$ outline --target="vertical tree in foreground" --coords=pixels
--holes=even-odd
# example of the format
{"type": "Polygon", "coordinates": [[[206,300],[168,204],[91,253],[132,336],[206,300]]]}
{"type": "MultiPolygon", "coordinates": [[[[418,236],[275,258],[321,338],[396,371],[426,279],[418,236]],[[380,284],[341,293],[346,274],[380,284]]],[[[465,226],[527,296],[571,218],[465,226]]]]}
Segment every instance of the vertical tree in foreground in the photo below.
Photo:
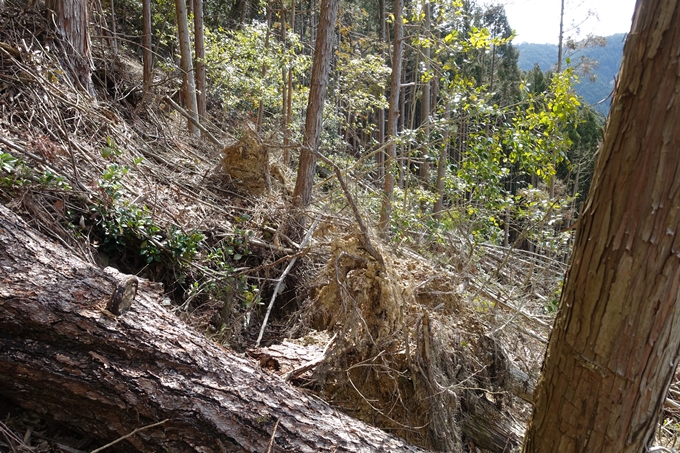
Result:
{"type": "Polygon", "coordinates": [[[537,388],[533,417],[525,438],[524,452],[643,452],[651,440],[665,395],[675,371],[680,344],[680,123],[680,98],[677,93],[680,86],[680,3],[674,0],[638,0],[632,31],[627,40],[619,79],[589,196],[578,226],[575,246],[561,301],[561,305],[549,343],[541,380],[537,388]]]}
{"type": "Polygon", "coordinates": [[[46,0],[46,8],[55,16],[53,21],[67,46],[66,53],[69,57],[74,79],[86,91],[91,95],[95,95],[91,74],[93,64],[90,49],[90,39],[88,30],[89,22],[88,2],[84,0],[46,0]]]}
{"type": "MultiPolygon", "coordinates": [[[[189,35],[186,0],[175,0],[176,10],[176,16],[181,57],[181,66],[183,78],[183,82],[182,91],[186,107],[190,115],[198,122],[198,110],[196,96],[196,90],[192,58],[189,35]]],[[[188,124],[188,130],[192,135],[197,136],[201,133],[193,122],[189,119],[188,124]]]]}
{"type": "MultiPolygon", "coordinates": [[[[381,46],[387,43],[386,32],[385,9],[385,0],[378,0],[378,39],[381,46]]],[[[378,145],[383,145],[385,141],[385,109],[381,107],[377,109],[377,121],[378,125],[377,130],[377,139],[378,145]]],[[[378,181],[382,180],[384,173],[384,153],[381,151],[376,154],[376,162],[377,170],[376,175],[378,181]]],[[[384,93],[384,90],[381,86],[381,97],[384,93]]]]}
{"type": "Polygon", "coordinates": [[[385,177],[382,206],[379,225],[381,230],[385,231],[389,225],[392,208],[394,184],[395,180],[391,169],[396,158],[396,139],[399,116],[399,103],[401,87],[401,73],[403,41],[403,22],[402,18],[403,0],[394,0],[394,39],[389,106],[387,124],[387,140],[385,164],[385,177]]]}
{"type": "Polygon", "coordinates": [[[143,53],[143,83],[145,92],[148,90],[152,80],[153,70],[152,38],[152,19],[151,0],[143,0],[142,5],[143,29],[143,37],[142,41],[143,53]]]}
{"type": "Polygon", "coordinates": [[[194,18],[194,34],[195,42],[194,46],[196,59],[195,64],[195,68],[197,111],[200,120],[203,121],[206,114],[206,77],[205,56],[203,8],[203,0],[193,0],[194,18]]]}
{"type": "MultiPolygon", "coordinates": [[[[431,112],[431,82],[429,73],[431,64],[430,48],[431,32],[431,6],[428,0],[423,4],[424,26],[425,38],[429,41],[422,50],[423,65],[427,80],[422,83],[421,108],[421,124],[427,141],[429,140],[430,124],[429,116],[431,112]]],[[[419,169],[420,177],[427,181],[429,174],[429,165],[427,153],[422,156],[422,161],[419,169]]]]}
{"type": "Polygon", "coordinates": [[[318,151],[322,126],[323,112],[329,75],[335,24],[337,19],[339,0],[322,0],[321,5],[319,22],[312,67],[311,83],[307,109],[303,143],[298,170],[296,184],[293,195],[294,206],[305,207],[310,204],[316,163],[317,159],[314,153],[318,151]]]}

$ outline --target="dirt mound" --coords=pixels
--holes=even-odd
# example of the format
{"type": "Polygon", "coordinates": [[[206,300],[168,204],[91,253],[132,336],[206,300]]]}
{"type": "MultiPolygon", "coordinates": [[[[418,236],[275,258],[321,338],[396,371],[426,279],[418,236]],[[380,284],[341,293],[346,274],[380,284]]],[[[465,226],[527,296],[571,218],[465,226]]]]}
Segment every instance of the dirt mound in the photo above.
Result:
{"type": "Polygon", "coordinates": [[[334,241],[331,245],[332,253],[323,273],[323,280],[314,288],[310,322],[315,329],[336,332],[338,338],[324,363],[316,371],[313,378],[323,396],[356,417],[381,427],[423,447],[446,451],[462,451],[464,444],[469,442],[491,451],[502,451],[507,445],[519,445],[519,438],[512,428],[513,424],[502,410],[509,398],[504,392],[507,364],[502,347],[486,334],[477,314],[461,305],[457,279],[452,274],[438,272],[425,263],[418,263],[409,258],[397,258],[382,250],[384,267],[363,249],[357,233],[334,241]]]}
{"type": "Polygon", "coordinates": [[[223,150],[221,164],[223,171],[231,178],[231,182],[241,191],[254,195],[265,195],[271,188],[270,168],[268,148],[263,144],[255,131],[248,129],[236,143],[228,146],[223,150]]]}

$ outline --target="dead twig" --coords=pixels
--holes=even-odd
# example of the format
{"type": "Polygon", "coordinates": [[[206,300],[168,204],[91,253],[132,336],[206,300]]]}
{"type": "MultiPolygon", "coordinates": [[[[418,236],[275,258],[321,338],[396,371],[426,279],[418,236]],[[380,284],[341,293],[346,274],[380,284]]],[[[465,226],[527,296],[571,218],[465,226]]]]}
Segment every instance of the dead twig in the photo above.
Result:
{"type": "Polygon", "coordinates": [[[271,453],[274,443],[276,431],[280,422],[281,418],[282,417],[278,417],[274,426],[270,440],[268,444],[267,448],[264,453],[271,453]]]}
{"type": "MultiPolygon", "coordinates": [[[[255,347],[259,347],[262,338],[272,309],[280,288],[283,282],[292,269],[297,260],[298,256],[294,256],[291,260],[281,276],[277,279],[277,283],[273,293],[263,321],[255,347]]],[[[304,248],[310,239],[320,220],[320,216],[318,216],[311,226],[300,245],[300,249],[304,248]]]]}
{"type": "Polygon", "coordinates": [[[358,209],[356,203],[347,186],[340,169],[336,164],[324,156],[320,153],[309,150],[324,162],[332,167],[340,184],[346,199],[352,210],[355,218],[362,234],[362,244],[366,250],[382,267],[384,269],[385,265],[383,257],[374,246],[370,238],[368,230],[358,209]]]}
{"type": "Polygon", "coordinates": [[[209,131],[187,112],[170,98],[166,96],[163,99],[171,105],[176,110],[190,121],[210,139],[213,143],[221,148],[226,147],[209,131]]]}
{"type": "Polygon", "coordinates": [[[155,427],[163,424],[170,419],[163,420],[163,421],[148,425],[138,428],[128,434],[123,436],[104,446],[96,449],[89,453],[99,453],[107,448],[116,444],[123,440],[124,440],[143,430],[155,427]]]}

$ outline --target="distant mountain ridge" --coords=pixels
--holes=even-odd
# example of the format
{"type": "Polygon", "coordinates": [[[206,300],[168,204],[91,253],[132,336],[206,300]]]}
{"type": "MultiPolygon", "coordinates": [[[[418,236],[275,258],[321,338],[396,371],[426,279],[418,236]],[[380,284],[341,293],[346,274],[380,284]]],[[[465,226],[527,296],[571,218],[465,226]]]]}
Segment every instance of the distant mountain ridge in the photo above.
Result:
{"type": "MultiPolygon", "coordinates": [[[[614,88],[614,79],[620,68],[626,34],[622,33],[606,37],[608,43],[603,47],[596,47],[585,49],[574,54],[571,58],[571,65],[577,65],[580,57],[585,56],[600,63],[598,67],[594,68],[592,72],[597,79],[593,82],[586,76],[581,76],[581,82],[576,87],[577,93],[588,103],[595,104],[608,97],[614,88]]],[[[520,53],[518,63],[520,68],[525,71],[533,70],[534,64],[538,64],[543,71],[555,69],[558,51],[557,45],[523,43],[516,46],[520,53]]],[[[596,110],[606,116],[609,110],[611,97],[601,104],[593,106],[596,110]]]]}

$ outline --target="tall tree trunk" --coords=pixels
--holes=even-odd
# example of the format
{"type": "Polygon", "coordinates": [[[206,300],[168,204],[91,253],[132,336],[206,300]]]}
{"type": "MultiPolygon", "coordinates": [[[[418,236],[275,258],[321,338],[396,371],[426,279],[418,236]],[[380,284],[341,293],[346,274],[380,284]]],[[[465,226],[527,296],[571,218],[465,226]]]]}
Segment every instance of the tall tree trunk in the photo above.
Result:
{"type": "Polygon", "coordinates": [[[564,10],[565,0],[561,0],[560,17],[559,33],[558,40],[558,54],[557,71],[558,73],[562,71],[563,49],[563,40],[564,32],[563,34],[564,14],[564,10]]]}
{"type": "MultiPolygon", "coordinates": [[[[560,19],[559,33],[558,40],[558,54],[557,71],[558,73],[562,72],[563,48],[563,36],[564,10],[565,0],[561,0],[560,19]]],[[[555,197],[555,175],[550,175],[549,188],[550,199],[553,200],[555,197]]],[[[556,156],[553,156],[553,166],[557,165],[556,164],[556,156]]]]}
{"type": "Polygon", "coordinates": [[[143,53],[143,81],[145,93],[147,92],[152,81],[153,69],[152,37],[152,21],[151,0],[143,0],[143,9],[142,13],[143,19],[143,37],[142,41],[143,53]]]}
{"type": "MultiPolygon", "coordinates": [[[[489,92],[492,93],[494,89],[495,70],[496,60],[497,48],[495,44],[492,44],[492,59],[490,71],[489,82],[489,92]]],[[[487,124],[487,131],[489,126],[487,124]]]]}
{"type": "Polygon", "coordinates": [[[93,66],[90,49],[90,39],[88,30],[89,22],[89,15],[86,0],[46,0],[46,8],[54,14],[54,22],[67,47],[65,53],[71,57],[69,62],[72,75],[76,82],[81,88],[92,96],[96,96],[91,76],[91,71],[93,66]]]}
{"type": "MultiPolygon", "coordinates": [[[[258,113],[257,120],[257,131],[260,132],[262,127],[264,104],[264,90],[263,88],[261,95],[259,103],[258,113]]],[[[269,47],[269,42],[271,30],[271,16],[272,10],[268,5],[267,8],[267,31],[266,31],[264,47],[266,52],[269,47]]],[[[267,67],[266,63],[263,63],[261,75],[262,83],[263,85],[266,75],[267,71],[267,67]]]]}
{"type": "MultiPolygon", "coordinates": [[[[176,10],[176,16],[181,57],[181,66],[183,78],[183,88],[182,90],[186,108],[190,115],[198,122],[198,112],[196,96],[196,91],[189,35],[187,13],[186,0],[175,0],[176,10]]],[[[188,121],[188,129],[190,133],[195,136],[200,136],[200,131],[192,121],[188,121]]]]}
{"type": "MultiPolygon", "coordinates": [[[[399,105],[397,109],[398,115],[397,127],[395,133],[396,134],[405,129],[407,123],[408,113],[406,106],[407,93],[408,89],[407,84],[407,73],[408,66],[404,63],[403,52],[403,48],[402,46],[401,63],[401,79],[399,99],[399,105]]],[[[401,188],[404,186],[403,157],[403,148],[398,150],[395,146],[396,171],[398,176],[397,183],[397,187],[401,188]],[[397,158],[397,152],[399,152],[399,156],[397,158]]],[[[403,39],[403,27],[402,29],[402,41],[403,39]]],[[[402,9],[402,19],[403,17],[403,7],[402,9]]]]}
{"type": "MultiPolygon", "coordinates": [[[[291,65],[289,65],[287,80],[287,105],[285,106],[286,112],[287,124],[284,133],[284,164],[288,165],[290,161],[289,145],[290,143],[290,124],[292,121],[292,110],[293,88],[293,73],[291,65]]],[[[295,0],[291,0],[291,31],[295,33],[295,0]]]]}
{"type": "MultiPolygon", "coordinates": [[[[443,209],[443,204],[445,184],[446,170],[448,165],[449,145],[450,134],[452,126],[445,128],[443,140],[443,145],[441,148],[437,168],[437,174],[436,189],[437,199],[433,208],[433,217],[437,220],[441,220],[441,212],[443,209]]],[[[445,118],[450,121],[451,113],[450,103],[447,103],[446,108],[445,118]]]]}
{"type": "MultiPolygon", "coordinates": [[[[425,144],[427,145],[429,141],[429,116],[431,112],[431,81],[427,80],[422,86],[421,107],[421,124],[425,138],[425,144]]],[[[425,34],[427,39],[431,39],[431,5],[427,1],[423,6],[425,17],[425,34]]],[[[422,156],[422,162],[420,166],[420,177],[427,181],[429,174],[429,169],[430,165],[426,154],[422,156]]],[[[423,61],[425,70],[429,73],[430,67],[430,45],[428,44],[423,50],[423,61]]]]}
{"type": "MultiPolygon", "coordinates": [[[[281,125],[283,133],[283,141],[284,145],[283,156],[284,164],[288,164],[290,158],[288,146],[289,142],[289,125],[288,110],[287,108],[288,104],[289,90],[287,65],[285,65],[281,68],[282,90],[282,121],[281,125]]],[[[281,0],[280,18],[282,50],[285,56],[287,49],[287,38],[286,7],[285,0],[281,0]]],[[[285,60],[288,62],[287,57],[285,60]]]]}
{"type": "Polygon", "coordinates": [[[114,0],[110,0],[111,14],[111,20],[112,42],[112,49],[114,56],[118,53],[117,31],[116,18],[115,8],[115,4],[114,0]]]}
{"type": "MultiPolygon", "coordinates": [[[[388,41],[386,35],[385,10],[385,0],[378,0],[378,12],[379,40],[380,46],[388,44],[388,41]]],[[[385,143],[385,109],[381,107],[377,110],[377,120],[378,124],[377,135],[378,133],[377,139],[378,145],[381,146],[385,143]]],[[[384,172],[385,168],[384,163],[385,159],[385,155],[384,151],[380,151],[376,154],[377,176],[377,180],[381,181],[384,176],[384,172]]],[[[381,95],[385,94],[384,91],[381,87],[381,95]]]]}
{"type": "Polygon", "coordinates": [[[239,29],[243,29],[248,12],[248,6],[249,8],[248,0],[242,0],[241,3],[241,11],[239,23],[239,29]]]}
{"type": "Polygon", "coordinates": [[[316,43],[312,67],[312,71],[303,142],[297,176],[296,184],[293,195],[294,205],[298,207],[306,207],[310,204],[314,177],[317,158],[315,154],[318,150],[320,141],[320,134],[322,129],[323,109],[326,97],[326,90],[329,76],[335,25],[337,19],[339,0],[322,0],[316,43]]]}
{"type": "Polygon", "coordinates": [[[317,1],[313,0],[309,0],[310,26],[310,36],[311,42],[316,42],[317,36],[316,38],[317,31],[319,24],[319,19],[316,15],[315,6],[317,1]]]}
{"type": "Polygon", "coordinates": [[[389,224],[392,210],[394,183],[394,177],[392,169],[394,165],[396,157],[396,139],[399,115],[401,84],[403,37],[403,23],[402,18],[403,0],[394,0],[394,38],[389,108],[388,114],[386,158],[385,180],[384,185],[382,206],[379,225],[381,230],[385,231],[389,224]]]}
{"type": "Polygon", "coordinates": [[[651,442],[666,393],[674,374],[680,349],[680,150],[680,98],[676,95],[680,81],[680,3],[663,0],[642,0],[637,2],[632,32],[627,37],[620,76],[588,199],[577,228],[575,248],[537,391],[533,417],[525,439],[524,452],[598,452],[639,453],[651,442]]]}
{"type": "Polygon", "coordinates": [[[194,10],[194,34],[195,44],[194,42],[196,61],[195,60],[196,82],[196,88],[197,112],[202,123],[206,114],[206,103],[207,97],[205,57],[204,30],[204,25],[203,0],[193,0],[194,10]]]}
{"type": "Polygon", "coordinates": [[[0,399],[49,416],[92,439],[95,444],[102,445],[144,426],[167,420],[159,425],[127,438],[114,447],[119,452],[305,452],[423,452],[404,441],[349,417],[272,376],[253,363],[197,333],[161,306],[162,290],[141,280],[131,308],[116,316],[103,308],[123,275],[109,267],[107,272],[77,259],[61,246],[32,231],[28,225],[0,204],[0,362],[0,399]]]}

